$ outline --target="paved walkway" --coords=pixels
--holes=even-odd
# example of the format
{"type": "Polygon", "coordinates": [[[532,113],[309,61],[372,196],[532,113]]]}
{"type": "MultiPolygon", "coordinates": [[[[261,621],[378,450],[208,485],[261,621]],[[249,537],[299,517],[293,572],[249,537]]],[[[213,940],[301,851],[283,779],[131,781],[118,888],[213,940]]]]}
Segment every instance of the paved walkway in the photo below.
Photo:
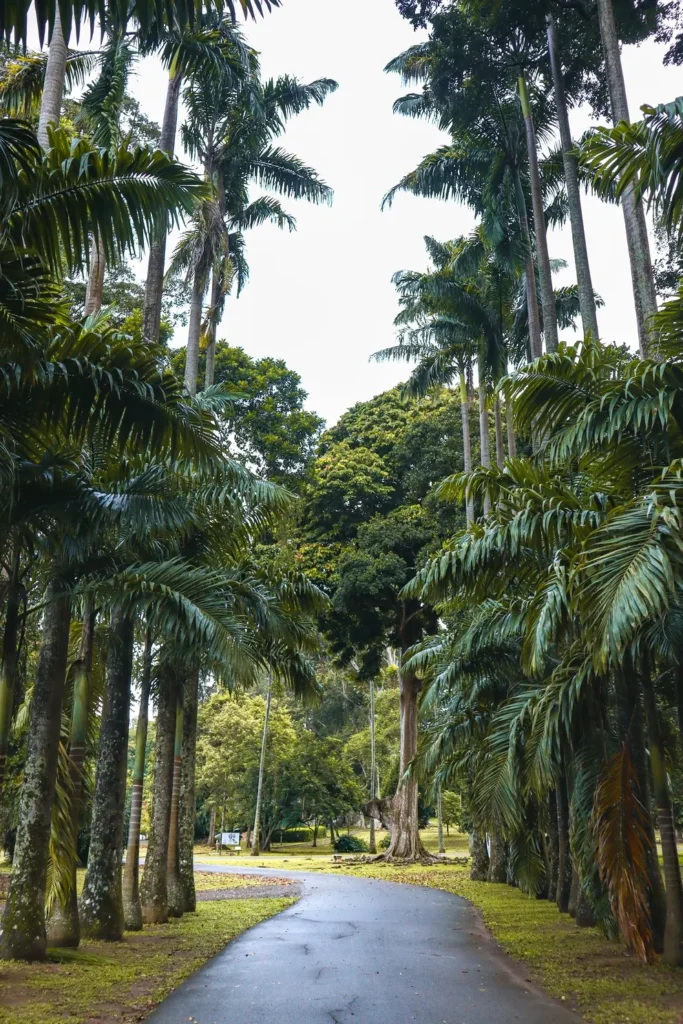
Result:
{"type": "MultiPolygon", "coordinates": [[[[456,896],[435,890],[347,876],[287,872],[277,868],[278,875],[300,879],[304,893],[299,903],[242,935],[173,992],[151,1016],[153,1024],[344,1024],[509,1024],[578,1024],[579,1018],[526,983],[523,970],[502,954],[488,937],[471,905],[456,896]]],[[[260,868],[253,874],[268,874],[260,868]]]]}

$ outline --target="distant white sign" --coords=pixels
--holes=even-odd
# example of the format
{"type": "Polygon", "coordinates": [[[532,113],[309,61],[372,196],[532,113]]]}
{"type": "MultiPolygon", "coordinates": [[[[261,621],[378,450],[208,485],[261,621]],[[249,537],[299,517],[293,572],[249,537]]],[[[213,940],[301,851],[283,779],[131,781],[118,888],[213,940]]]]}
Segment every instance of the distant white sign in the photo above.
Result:
{"type": "Polygon", "coordinates": [[[241,834],[238,832],[223,832],[221,835],[221,842],[223,846],[239,846],[241,834]]]}

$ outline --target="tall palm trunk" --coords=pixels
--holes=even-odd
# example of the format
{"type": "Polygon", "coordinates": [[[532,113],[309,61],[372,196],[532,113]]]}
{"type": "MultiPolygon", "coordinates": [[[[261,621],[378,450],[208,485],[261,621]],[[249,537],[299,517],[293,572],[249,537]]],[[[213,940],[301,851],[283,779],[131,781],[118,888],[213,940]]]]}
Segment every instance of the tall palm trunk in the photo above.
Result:
{"type": "Polygon", "coordinates": [[[527,303],[529,330],[530,354],[532,360],[540,358],[543,353],[541,330],[532,242],[530,233],[526,203],[518,169],[514,168],[514,181],[515,195],[522,238],[526,251],[525,284],[527,303]]]}
{"type": "Polygon", "coordinates": [[[179,819],[179,865],[183,894],[183,911],[193,913],[196,909],[196,898],[194,874],[194,847],[196,812],[195,786],[197,726],[199,675],[197,669],[189,673],[185,683],[184,692],[183,727],[179,819]]]}
{"type": "MultiPolygon", "coordinates": [[[[463,449],[463,460],[464,470],[467,474],[472,471],[472,457],[469,412],[470,411],[467,381],[464,369],[461,369],[459,375],[463,449]]],[[[469,496],[466,500],[466,514],[467,524],[474,523],[474,500],[469,496]]]]}
{"type": "Polygon", "coordinates": [[[103,241],[101,237],[94,240],[92,245],[90,267],[84,307],[84,315],[89,316],[99,312],[102,307],[104,279],[106,260],[103,241]]]}
{"type": "Polygon", "coordinates": [[[505,883],[507,879],[505,849],[505,843],[502,833],[496,828],[490,833],[490,856],[487,877],[487,881],[494,883],[505,883]]]}
{"type": "MultiPolygon", "coordinates": [[[[167,237],[167,232],[163,231],[161,236],[152,243],[149,254],[142,320],[142,334],[146,340],[155,343],[159,340],[163,291],[163,283],[167,237]]],[[[178,72],[170,75],[167,91],[159,148],[164,152],[173,155],[175,144],[177,128],[179,102],[182,77],[178,72]]]]}
{"type": "Polygon", "coordinates": [[[444,854],[445,852],[443,829],[442,795],[440,785],[437,791],[437,827],[438,849],[438,854],[444,854]]]}
{"type": "Polygon", "coordinates": [[[518,81],[520,99],[525,123],[534,223],[543,315],[543,328],[547,352],[555,352],[558,346],[558,331],[555,298],[553,288],[547,240],[547,236],[535,131],[526,82],[524,75],[520,75],[518,81]]]}
{"type": "MultiPolygon", "coordinates": [[[[205,386],[210,387],[214,384],[215,364],[215,355],[217,326],[215,320],[216,311],[221,298],[221,272],[218,267],[214,267],[212,276],[211,295],[211,301],[212,319],[209,327],[206,352],[205,386]]],[[[216,185],[219,211],[221,219],[225,219],[226,203],[225,183],[222,172],[218,169],[216,185]]],[[[225,258],[227,261],[229,246],[228,234],[226,229],[226,249],[225,258]]]]}
{"type": "Polygon", "coordinates": [[[19,542],[15,540],[11,561],[7,589],[5,616],[5,622],[0,669],[0,793],[3,783],[11,728],[15,688],[18,666],[18,651],[21,591],[20,574],[20,560],[21,550],[19,542]]]}
{"type": "Polygon", "coordinates": [[[494,417],[496,445],[496,462],[499,469],[503,469],[505,462],[505,453],[504,436],[502,420],[502,411],[499,396],[494,399],[494,417]]]}
{"type": "Polygon", "coordinates": [[[666,923],[664,936],[663,959],[670,964],[683,967],[683,892],[668,778],[665,760],[660,718],[651,677],[647,667],[641,677],[650,753],[650,762],[662,849],[666,896],[666,923]]]}
{"type": "Polygon", "coordinates": [[[512,459],[516,458],[517,454],[515,432],[512,417],[512,411],[509,403],[506,403],[506,421],[508,450],[508,457],[512,459]]]}
{"type": "MultiPolygon", "coordinates": [[[[375,712],[374,689],[374,679],[370,679],[370,733],[371,755],[370,782],[370,801],[374,801],[376,795],[375,780],[375,774],[376,770],[375,763],[376,758],[375,743],[375,712]]],[[[375,829],[375,819],[373,814],[370,818],[370,832],[369,851],[372,855],[377,853],[375,829]]],[[[314,846],[317,838],[317,818],[314,839],[314,846]]]]}
{"type": "MultiPolygon", "coordinates": [[[[630,186],[624,193],[622,203],[631,271],[640,349],[642,355],[647,355],[650,330],[650,319],[656,311],[657,303],[645,214],[642,203],[630,186]]],[[[597,0],[597,8],[611,104],[613,122],[630,121],[619,43],[611,0],[597,0]]]]}
{"type": "Polygon", "coordinates": [[[563,913],[569,913],[569,902],[572,880],[572,866],[570,846],[570,836],[569,805],[566,774],[561,770],[557,782],[556,790],[558,841],[558,860],[557,887],[555,897],[559,911],[563,913]]]}
{"type": "Polygon", "coordinates": [[[147,923],[161,923],[168,920],[167,864],[168,858],[168,841],[171,807],[176,709],[176,684],[169,668],[166,664],[161,671],[159,681],[155,742],[155,758],[152,818],[142,881],[140,887],[143,921],[147,923]]]}
{"type": "Polygon", "coordinates": [[[67,55],[67,48],[62,28],[59,6],[55,5],[55,17],[52,36],[50,42],[42,96],[37,135],[39,143],[43,149],[47,149],[49,145],[47,127],[51,124],[57,127],[60,123],[62,103],[65,84],[67,55]]]}
{"type": "Polygon", "coordinates": [[[82,935],[106,941],[118,941],[123,937],[124,923],[122,888],[123,824],[125,803],[130,700],[134,639],[133,621],[127,613],[118,610],[111,617],[111,638],[107,661],[104,706],[102,715],[91,826],[91,835],[86,876],[79,906],[82,935]]]}
{"type": "Polygon", "coordinates": [[[18,828],[10,884],[0,932],[0,958],[34,960],[44,958],[46,949],[45,900],[52,808],[56,782],[62,703],[65,684],[68,650],[70,615],[70,600],[60,582],[54,579],[48,584],[39,656],[36,670],[31,709],[27,750],[19,808],[18,828]]]}
{"type": "Polygon", "coordinates": [[[596,307],[587,248],[578,176],[578,164],[572,139],[563,77],[559,54],[556,25],[552,13],[546,16],[548,48],[560,133],[564,172],[568,203],[580,308],[584,335],[591,334],[595,340],[599,337],[596,307]]]}
{"type": "Polygon", "coordinates": [[[268,682],[260,758],[254,828],[251,855],[257,857],[260,853],[260,821],[266,749],[267,741],[269,717],[271,704],[272,690],[272,674],[269,672],[268,682]]]}
{"type": "Polygon", "coordinates": [[[78,661],[74,667],[72,717],[69,754],[69,771],[71,783],[71,833],[69,837],[70,881],[68,893],[64,900],[57,900],[48,924],[48,942],[51,947],[78,947],[80,939],[80,929],[76,881],[77,847],[83,784],[83,772],[85,759],[90,702],[90,684],[92,668],[96,614],[92,598],[86,598],[84,604],[81,642],[78,661]]]}
{"type": "Polygon", "coordinates": [[[183,741],[183,706],[182,695],[178,694],[176,709],[171,799],[171,808],[169,824],[167,867],[168,915],[175,918],[182,916],[184,903],[183,890],[179,867],[179,816],[181,773],[183,741]]]}
{"type": "Polygon", "coordinates": [[[188,393],[194,397],[197,392],[197,385],[203,297],[204,293],[204,285],[198,270],[194,275],[191,295],[186,353],[186,361],[184,382],[188,393]]]}
{"type": "MultiPolygon", "coordinates": [[[[480,461],[482,466],[489,469],[491,465],[489,430],[487,398],[487,389],[483,376],[480,371],[479,392],[480,445],[480,461]]],[[[484,498],[484,516],[489,514],[491,507],[491,503],[487,494],[484,498]]]]}
{"type": "Polygon", "coordinates": [[[140,828],[143,798],[151,680],[153,635],[151,627],[148,622],[145,639],[139,709],[136,731],[135,761],[131,799],[131,807],[123,885],[124,925],[127,930],[139,931],[143,926],[139,887],[140,828]]]}

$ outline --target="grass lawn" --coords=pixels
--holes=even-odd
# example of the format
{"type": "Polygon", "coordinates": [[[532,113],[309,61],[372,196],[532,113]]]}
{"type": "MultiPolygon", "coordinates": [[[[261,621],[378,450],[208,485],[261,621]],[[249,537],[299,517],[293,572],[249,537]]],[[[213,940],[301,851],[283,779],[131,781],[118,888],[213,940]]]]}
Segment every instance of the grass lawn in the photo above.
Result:
{"type": "MultiPolygon", "coordinates": [[[[239,934],[292,904],[292,899],[245,899],[198,903],[197,912],[166,924],[146,927],[141,933],[127,933],[122,943],[86,942],[77,952],[67,953],[60,959],[39,964],[4,963],[0,967],[0,1022],[15,1024],[79,1024],[92,1020],[100,1024],[122,1024],[143,1019],[170,991],[239,934]]],[[[235,880],[230,885],[250,887],[253,880],[235,880]]],[[[210,881],[199,878],[199,888],[209,888],[210,881]]]]}

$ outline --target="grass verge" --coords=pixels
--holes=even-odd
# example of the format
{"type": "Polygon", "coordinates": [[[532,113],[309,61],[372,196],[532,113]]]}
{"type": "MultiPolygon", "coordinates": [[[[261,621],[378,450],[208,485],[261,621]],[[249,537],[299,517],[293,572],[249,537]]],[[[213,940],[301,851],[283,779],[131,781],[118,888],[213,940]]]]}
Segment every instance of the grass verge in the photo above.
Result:
{"type": "Polygon", "coordinates": [[[100,1024],[118,1024],[141,1020],[182,981],[239,934],[291,905],[294,899],[239,899],[228,901],[198,903],[197,913],[162,925],[148,927],[139,933],[127,933],[122,943],[84,942],[78,951],[65,955],[61,961],[38,964],[5,963],[0,966],[0,1022],[15,1024],[78,1024],[93,1020],[100,1024]]]}

